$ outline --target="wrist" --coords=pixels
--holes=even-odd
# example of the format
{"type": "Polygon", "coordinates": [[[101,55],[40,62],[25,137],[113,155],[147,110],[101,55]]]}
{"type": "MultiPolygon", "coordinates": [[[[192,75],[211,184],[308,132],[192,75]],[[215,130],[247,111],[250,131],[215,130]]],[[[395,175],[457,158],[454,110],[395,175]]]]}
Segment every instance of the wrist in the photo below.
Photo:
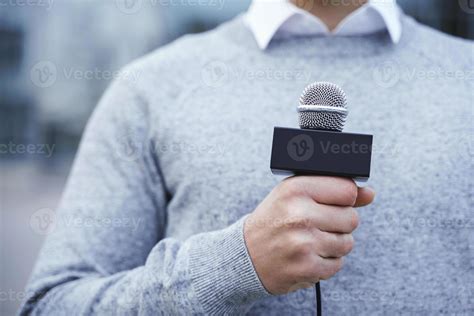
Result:
{"type": "Polygon", "coordinates": [[[244,236],[244,229],[246,216],[223,230],[199,234],[190,238],[189,253],[189,269],[193,286],[199,299],[206,313],[213,314],[230,314],[239,313],[248,303],[271,295],[265,289],[260,281],[253,265],[246,246],[244,236]]]}

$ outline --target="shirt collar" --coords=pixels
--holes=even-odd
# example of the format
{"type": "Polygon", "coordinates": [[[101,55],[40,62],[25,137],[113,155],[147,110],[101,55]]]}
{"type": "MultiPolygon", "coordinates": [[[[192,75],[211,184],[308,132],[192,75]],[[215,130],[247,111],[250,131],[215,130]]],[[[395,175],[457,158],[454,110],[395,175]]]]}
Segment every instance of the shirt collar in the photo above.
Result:
{"type": "Polygon", "coordinates": [[[353,12],[342,21],[331,34],[325,24],[318,18],[304,10],[299,8],[287,0],[253,0],[251,5],[244,18],[246,23],[253,33],[258,44],[261,49],[266,49],[272,39],[277,36],[306,35],[323,35],[345,36],[367,34],[383,29],[387,30],[393,43],[398,43],[401,37],[402,29],[400,18],[400,14],[401,10],[396,3],[396,0],[369,0],[365,5],[353,12]]]}

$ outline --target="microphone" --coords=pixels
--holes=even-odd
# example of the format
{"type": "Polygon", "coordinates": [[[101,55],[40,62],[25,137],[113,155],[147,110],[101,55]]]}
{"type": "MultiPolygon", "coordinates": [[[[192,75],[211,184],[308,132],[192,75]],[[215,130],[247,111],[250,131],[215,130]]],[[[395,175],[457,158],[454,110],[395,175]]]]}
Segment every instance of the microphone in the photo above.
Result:
{"type": "MultiPolygon", "coordinates": [[[[274,174],[293,175],[322,175],[346,177],[352,178],[357,181],[366,181],[370,175],[370,171],[373,135],[343,133],[342,131],[348,114],[346,96],[343,90],[335,84],[326,82],[316,82],[306,87],[300,98],[299,106],[297,107],[300,129],[275,127],[274,132],[271,159],[271,169],[274,174]]],[[[321,291],[319,282],[315,284],[317,316],[322,316],[321,291]]]]}
{"type": "Polygon", "coordinates": [[[300,129],[291,128],[275,127],[274,131],[270,166],[273,174],[294,175],[320,175],[346,177],[362,182],[367,181],[370,175],[371,158],[373,135],[346,133],[342,132],[348,113],[346,95],[340,87],[332,83],[324,82],[315,82],[304,89],[297,108],[300,129]]]}
{"type": "Polygon", "coordinates": [[[300,103],[297,109],[299,114],[299,120],[300,128],[305,129],[310,129],[331,130],[341,132],[343,129],[348,112],[347,107],[346,95],[341,88],[334,84],[326,82],[316,82],[306,87],[300,98],[300,103]]]}

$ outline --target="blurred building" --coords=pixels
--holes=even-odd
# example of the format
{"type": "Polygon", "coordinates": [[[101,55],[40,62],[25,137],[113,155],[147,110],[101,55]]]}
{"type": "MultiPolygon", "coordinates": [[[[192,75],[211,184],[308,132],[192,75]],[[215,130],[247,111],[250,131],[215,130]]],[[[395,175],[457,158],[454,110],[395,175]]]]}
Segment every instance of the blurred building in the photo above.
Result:
{"type": "Polygon", "coordinates": [[[472,39],[474,39],[474,0],[396,0],[406,13],[414,17],[419,21],[424,24],[431,26],[444,32],[452,34],[456,36],[472,39]]]}
{"type": "Polygon", "coordinates": [[[89,0],[63,0],[51,2],[40,2],[44,5],[16,6],[7,8],[8,15],[4,14],[0,21],[0,41],[3,45],[0,63],[5,64],[1,72],[7,84],[2,87],[2,99],[0,103],[0,109],[6,128],[1,135],[8,140],[12,139],[16,142],[34,138],[53,143],[67,148],[69,144],[74,147],[91,112],[109,82],[115,78],[123,65],[164,43],[165,39],[163,21],[160,15],[160,8],[143,6],[139,11],[132,14],[122,11],[118,1],[110,0],[97,1],[89,0]]]}
{"type": "Polygon", "coordinates": [[[9,9],[0,9],[0,110],[0,142],[5,143],[13,137],[23,139],[28,132],[31,121],[28,116],[31,105],[27,97],[28,93],[24,89],[19,75],[23,58],[23,51],[25,39],[25,32],[23,31],[22,24],[17,18],[16,12],[9,9]]]}
{"type": "MultiPolygon", "coordinates": [[[[13,140],[19,142],[30,140],[56,143],[58,151],[74,149],[87,119],[104,90],[113,78],[120,75],[118,71],[128,62],[184,34],[205,31],[245,10],[251,0],[218,1],[210,2],[208,6],[179,5],[168,2],[167,6],[160,6],[161,1],[145,0],[46,0],[20,6],[20,1],[11,3],[8,7],[2,6],[0,12],[0,99],[0,139],[3,143],[13,140]]],[[[449,33],[474,39],[474,1],[469,0],[399,0],[405,11],[422,22],[449,33]],[[469,4],[473,7],[469,13],[469,4]]]]}

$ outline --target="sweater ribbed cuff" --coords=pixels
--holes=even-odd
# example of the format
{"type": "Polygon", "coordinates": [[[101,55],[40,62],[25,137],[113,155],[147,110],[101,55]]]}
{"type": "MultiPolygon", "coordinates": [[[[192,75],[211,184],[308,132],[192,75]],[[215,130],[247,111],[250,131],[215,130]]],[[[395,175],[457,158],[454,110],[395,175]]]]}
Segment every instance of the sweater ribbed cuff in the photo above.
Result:
{"type": "Polygon", "coordinates": [[[243,234],[243,227],[246,216],[230,226],[219,231],[201,234],[193,237],[189,250],[189,265],[193,286],[206,314],[240,314],[255,300],[271,296],[262,285],[254,268],[246,247],[243,234]]]}

